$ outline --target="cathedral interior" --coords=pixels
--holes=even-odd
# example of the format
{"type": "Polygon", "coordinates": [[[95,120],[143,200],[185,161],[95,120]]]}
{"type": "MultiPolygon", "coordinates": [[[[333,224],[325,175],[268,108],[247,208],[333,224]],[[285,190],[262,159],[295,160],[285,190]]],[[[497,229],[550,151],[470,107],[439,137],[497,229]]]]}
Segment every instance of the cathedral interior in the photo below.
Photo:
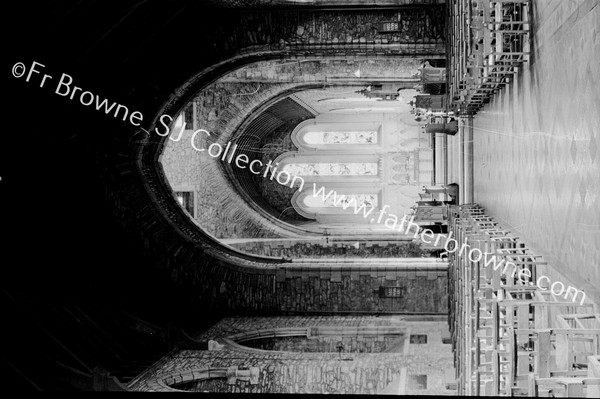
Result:
{"type": "Polygon", "coordinates": [[[191,391],[201,393],[351,394],[600,397],[600,0],[171,0],[150,2],[47,1],[10,3],[5,33],[12,75],[7,79],[9,112],[0,161],[4,324],[3,374],[10,391],[191,391]]]}

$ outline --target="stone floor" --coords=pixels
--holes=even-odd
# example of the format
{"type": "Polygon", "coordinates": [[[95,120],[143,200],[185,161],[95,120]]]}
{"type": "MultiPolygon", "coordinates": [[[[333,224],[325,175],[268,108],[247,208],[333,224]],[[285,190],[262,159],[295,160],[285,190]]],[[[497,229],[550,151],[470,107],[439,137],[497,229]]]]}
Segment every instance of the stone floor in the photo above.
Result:
{"type": "Polygon", "coordinates": [[[568,281],[594,298],[596,303],[600,302],[600,33],[600,1],[566,0],[540,0],[533,3],[532,53],[530,61],[520,73],[519,78],[499,94],[474,118],[474,200],[488,210],[490,214],[515,232],[568,281]]]}

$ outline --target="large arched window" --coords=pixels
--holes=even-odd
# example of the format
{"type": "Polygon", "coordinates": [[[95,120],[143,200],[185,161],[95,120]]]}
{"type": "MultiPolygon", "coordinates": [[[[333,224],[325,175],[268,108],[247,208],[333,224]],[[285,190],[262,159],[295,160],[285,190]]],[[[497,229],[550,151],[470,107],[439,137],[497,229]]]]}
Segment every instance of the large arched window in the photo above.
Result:
{"type": "Polygon", "coordinates": [[[297,191],[292,198],[292,204],[298,213],[307,218],[320,220],[325,223],[368,223],[370,219],[363,215],[377,214],[383,201],[382,192],[381,188],[376,184],[355,184],[349,185],[337,183],[321,184],[316,184],[317,192],[312,188],[301,191],[297,191]],[[322,187],[326,190],[320,193],[318,190],[322,187]]]}
{"type": "Polygon", "coordinates": [[[322,196],[305,196],[303,200],[304,205],[309,208],[326,208],[344,206],[354,207],[358,208],[362,207],[371,208],[377,207],[378,203],[378,196],[375,194],[353,194],[343,195],[341,194],[335,197],[331,195],[324,200],[322,196]]]}
{"type": "Polygon", "coordinates": [[[376,144],[378,141],[377,131],[346,131],[342,132],[338,131],[308,131],[303,136],[303,140],[308,144],[318,145],[319,144],[376,144]]]}
{"type": "Polygon", "coordinates": [[[291,137],[293,142],[299,149],[314,150],[330,150],[334,151],[343,150],[349,150],[354,151],[358,150],[373,151],[374,148],[381,147],[382,137],[382,128],[381,123],[371,122],[318,122],[314,119],[310,119],[299,124],[292,133],[291,137]]]}

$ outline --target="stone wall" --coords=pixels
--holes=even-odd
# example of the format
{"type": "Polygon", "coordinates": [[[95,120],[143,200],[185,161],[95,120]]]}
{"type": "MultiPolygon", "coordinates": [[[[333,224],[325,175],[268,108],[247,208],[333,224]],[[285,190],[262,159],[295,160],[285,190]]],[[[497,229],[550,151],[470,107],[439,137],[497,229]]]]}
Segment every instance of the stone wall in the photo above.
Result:
{"type": "Polygon", "coordinates": [[[434,9],[428,8],[422,9],[348,12],[324,12],[314,13],[308,17],[303,16],[296,19],[290,19],[288,27],[283,36],[287,37],[292,47],[306,44],[321,43],[326,43],[334,48],[338,46],[364,44],[423,43],[433,41],[443,41],[445,34],[445,10],[442,6],[434,9]],[[381,24],[390,21],[399,21],[399,32],[380,34],[381,24]]]}
{"type": "Polygon", "coordinates": [[[209,0],[213,3],[221,6],[233,8],[241,7],[248,8],[255,8],[290,6],[376,6],[401,6],[424,5],[429,5],[444,4],[446,0],[305,0],[300,2],[297,0],[209,0]]]}
{"type": "MultiPolygon", "coordinates": [[[[174,191],[193,191],[195,195],[195,221],[206,231],[218,238],[247,238],[280,237],[282,232],[251,209],[235,190],[224,174],[220,159],[211,157],[205,152],[196,151],[192,146],[191,141],[193,130],[186,130],[179,141],[168,140],[162,155],[161,162],[168,181],[174,191]]],[[[291,88],[291,84],[263,84],[261,93],[254,95],[240,95],[254,92],[255,85],[248,83],[216,83],[202,92],[195,98],[193,105],[196,109],[196,120],[194,128],[207,130],[211,133],[211,137],[201,133],[196,136],[195,145],[199,148],[207,148],[212,142],[223,142],[220,138],[224,132],[229,132],[242,115],[246,114],[260,103],[276,93],[291,88]]]]}
{"type": "Polygon", "coordinates": [[[248,314],[283,312],[373,312],[446,314],[448,308],[447,263],[430,261],[439,266],[426,269],[421,258],[419,262],[409,263],[392,262],[378,263],[356,261],[352,263],[290,263],[277,269],[260,269],[224,268],[222,263],[206,262],[200,265],[171,265],[170,276],[185,286],[191,286],[197,294],[197,301],[218,312],[244,312],[248,314]],[[380,287],[401,287],[402,297],[379,297],[380,287]]]}
{"type": "MultiPolygon", "coordinates": [[[[346,54],[355,54],[368,51],[390,54],[430,53],[443,52],[443,44],[445,36],[445,6],[397,9],[343,10],[328,11],[316,10],[274,10],[251,14],[244,12],[245,18],[240,20],[236,26],[223,27],[222,34],[228,36],[232,47],[239,47],[240,42],[249,46],[260,46],[277,44],[279,48],[294,51],[307,51],[311,53],[332,54],[342,52],[346,54]],[[399,22],[398,30],[390,33],[381,33],[381,24],[390,21],[399,22]]],[[[218,36],[222,32],[215,32],[218,36]]]]}
{"type": "Polygon", "coordinates": [[[242,380],[230,385],[223,379],[187,386],[193,390],[213,390],[219,392],[372,394],[380,393],[403,394],[453,394],[457,392],[445,389],[445,371],[453,368],[453,359],[450,345],[442,343],[442,334],[447,328],[447,322],[408,321],[399,317],[347,316],[327,317],[232,318],[223,320],[214,327],[199,336],[201,340],[212,339],[222,342],[221,338],[236,333],[285,325],[293,327],[336,326],[343,328],[357,326],[396,326],[405,330],[408,334],[426,334],[428,338],[427,344],[410,344],[408,339],[401,353],[333,353],[308,353],[273,351],[263,351],[226,344],[222,350],[212,351],[183,351],[172,353],[131,384],[130,388],[137,391],[157,390],[156,380],[162,375],[207,367],[213,368],[234,366],[259,369],[258,384],[252,385],[242,380]],[[410,378],[417,375],[426,376],[427,389],[418,389],[407,383],[410,378]]]}
{"type": "Polygon", "coordinates": [[[223,82],[246,82],[250,81],[259,82],[299,82],[324,81],[335,82],[335,79],[350,79],[354,82],[358,82],[362,79],[366,85],[372,81],[377,81],[383,78],[392,78],[405,79],[416,78],[417,72],[423,63],[425,59],[414,57],[397,58],[343,59],[334,58],[317,60],[313,59],[294,62],[289,60],[277,61],[263,61],[252,64],[232,72],[222,79],[223,82]],[[360,79],[354,73],[360,69],[360,79]]]}
{"type": "Polygon", "coordinates": [[[336,270],[327,266],[320,270],[295,270],[285,269],[285,273],[278,273],[278,300],[283,311],[304,311],[323,312],[334,311],[392,312],[415,313],[447,313],[447,272],[423,271],[416,268],[409,270],[393,267],[387,270],[383,267],[370,268],[366,263],[361,270],[336,270]],[[388,297],[380,297],[378,292],[381,287],[402,287],[402,298],[388,297]]]}
{"type": "Polygon", "coordinates": [[[409,241],[388,241],[384,240],[370,241],[347,241],[318,239],[313,241],[279,240],[232,243],[228,244],[247,253],[269,256],[295,258],[346,258],[350,257],[367,258],[416,257],[429,256],[433,252],[433,248],[423,249],[420,244],[409,241]]]}

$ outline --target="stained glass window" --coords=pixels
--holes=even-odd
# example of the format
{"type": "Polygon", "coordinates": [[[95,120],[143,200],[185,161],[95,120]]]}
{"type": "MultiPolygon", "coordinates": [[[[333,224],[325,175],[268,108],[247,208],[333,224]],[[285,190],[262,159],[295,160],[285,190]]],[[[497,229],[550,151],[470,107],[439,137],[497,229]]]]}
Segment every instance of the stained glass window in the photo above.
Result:
{"type": "Polygon", "coordinates": [[[318,132],[308,132],[302,137],[306,143],[315,145],[322,144],[377,144],[377,131],[346,131],[342,132],[338,131],[320,131],[318,132]]]}
{"type": "Polygon", "coordinates": [[[308,207],[342,207],[346,206],[353,210],[356,206],[356,210],[364,205],[367,208],[377,207],[378,203],[378,196],[375,194],[336,194],[335,196],[331,195],[325,200],[320,196],[308,196],[304,198],[304,204],[308,207]]]}
{"type": "Polygon", "coordinates": [[[340,176],[344,175],[353,176],[377,175],[377,163],[292,163],[284,166],[283,170],[292,175],[301,176],[340,176]]]}

